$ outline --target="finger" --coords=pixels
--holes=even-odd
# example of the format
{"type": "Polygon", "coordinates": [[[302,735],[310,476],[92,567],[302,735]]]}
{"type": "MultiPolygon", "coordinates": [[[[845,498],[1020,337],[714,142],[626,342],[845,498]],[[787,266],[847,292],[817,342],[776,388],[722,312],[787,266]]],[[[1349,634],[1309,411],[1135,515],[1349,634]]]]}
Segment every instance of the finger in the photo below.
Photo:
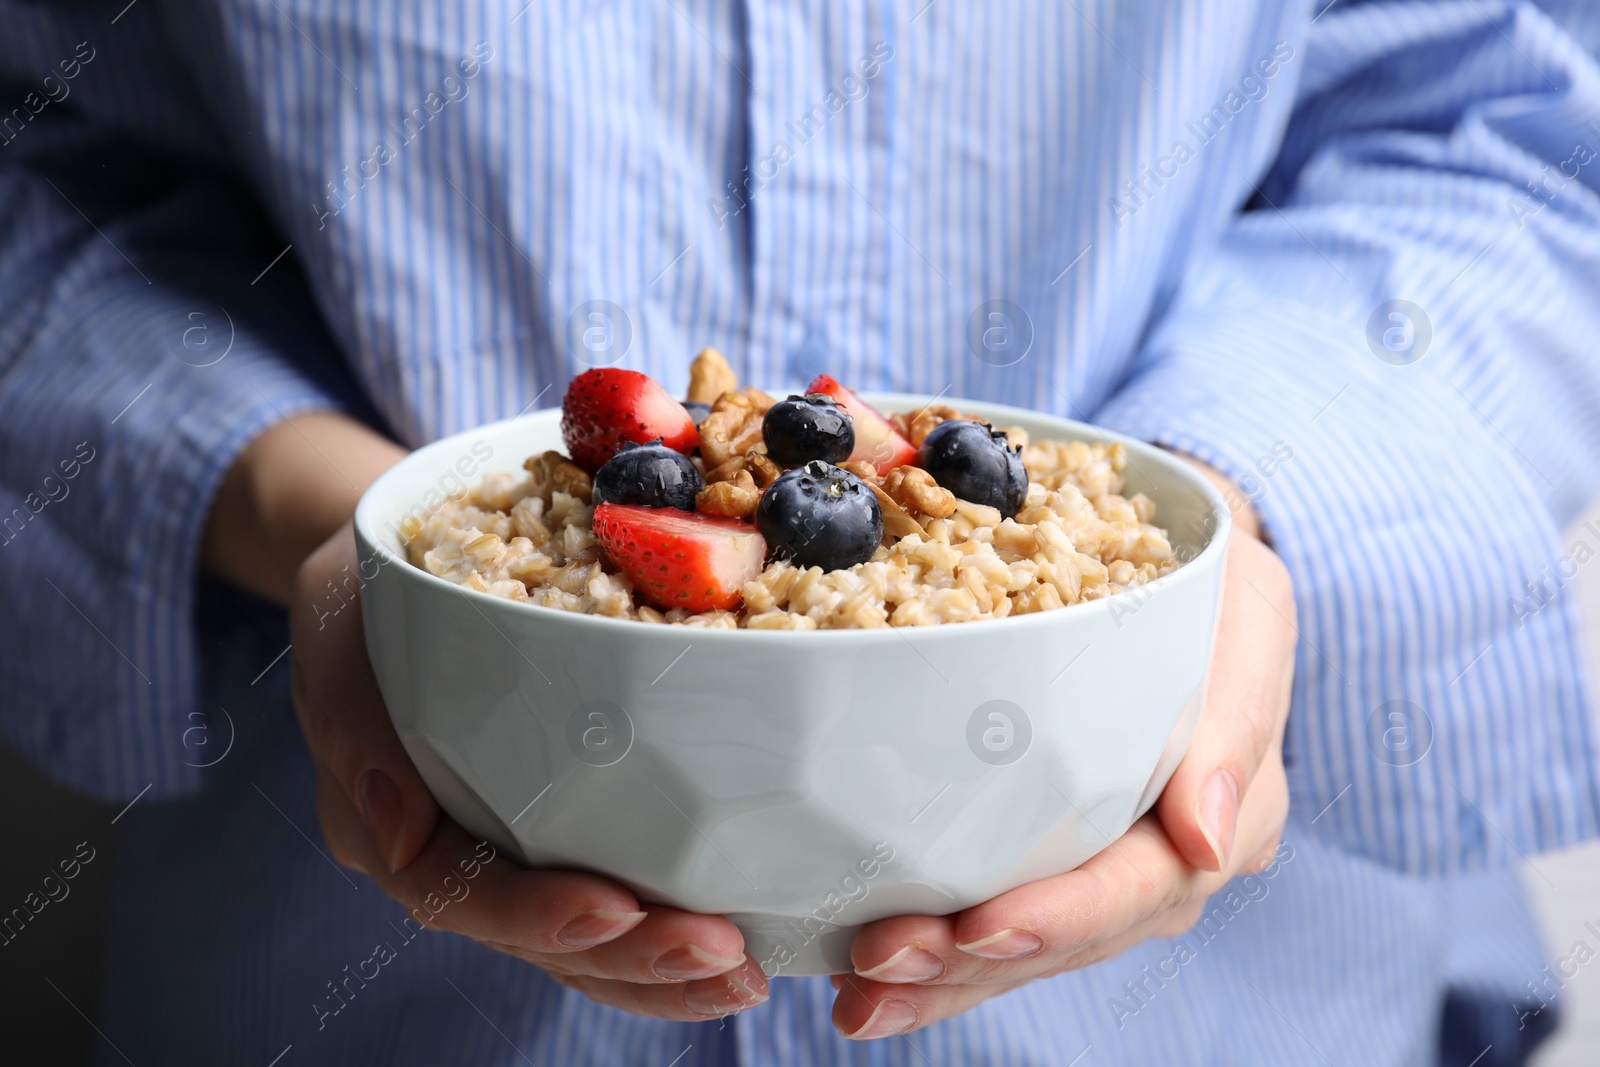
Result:
{"type": "Polygon", "coordinates": [[[838,990],[831,1016],[833,1024],[840,1034],[853,1040],[871,1040],[908,1033],[938,1020],[960,1014],[1011,987],[962,985],[920,986],[886,985],[854,976],[839,976],[838,990]]]}
{"type": "MultiPolygon", "coordinates": [[[[1198,870],[1177,853],[1156,817],[1147,815],[1104,851],[1071,872],[1025,885],[951,917],[899,916],[865,925],[853,941],[851,957],[856,976],[880,983],[950,985],[1018,981],[1088,964],[1121,949],[1105,947],[1135,943],[1147,936],[1173,936],[1187,927],[1205,898],[1225,884],[1229,875],[1198,870]]],[[[1239,853],[1259,866],[1271,861],[1287,814],[1287,784],[1280,765],[1268,763],[1241,809],[1238,832],[1239,853]]]]}
{"type": "MultiPolygon", "coordinates": [[[[1234,876],[1234,872],[1210,872],[1194,867],[1179,855],[1159,820],[1147,814],[1109,847],[1069,873],[1022,886],[953,917],[960,955],[1015,960],[1019,967],[1001,971],[948,959],[945,981],[1006,980],[1018,974],[1044,974],[1093,962],[1121,950],[1105,946],[1129,945],[1161,931],[1186,929],[1185,918],[1234,876]],[[1042,943],[1038,952],[1028,951],[1034,939],[1042,943]]],[[[1242,804],[1238,825],[1239,856],[1260,857],[1275,849],[1288,811],[1287,782],[1280,763],[1270,762],[1242,804]]]]}
{"type": "MultiPolygon", "coordinates": [[[[293,701],[314,760],[326,767],[358,811],[374,842],[382,868],[393,871],[407,866],[430,837],[439,814],[436,803],[402,745],[382,700],[366,651],[360,608],[331,612],[318,606],[329,596],[325,589],[298,589],[291,605],[291,626],[295,647],[291,662],[293,701]]],[[[310,556],[301,571],[304,583],[360,572],[353,532],[348,525],[310,556]]],[[[359,599],[358,582],[343,582],[342,597],[359,599]]]]}
{"type": "MultiPolygon", "coordinates": [[[[414,922],[426,928],[455,932],[482,942],[534,954],[573,955],[619,938],[640,925],[647,916],[633,894],[613,881],[580,872],[526,870],[497,855],[492,845],[473,841],[455,822],[444,818],[413,862],[396,874],[380,868],[372,840],[360,831],[358,814],[341,790],[324,790],[319,797],[324,826],[336,856],[360,869],[371,871],[382,889],[402,904],[414,922]]],[[[708,919],[722,938],[710,937],[715,945],[728,945],[722,926],[734,930],[724,919],[708,919]]]]}
{"type": "MultiPolygon", "coordinates": [[[[1137,821],[1121,838],[1071,872],[1024,885],[955,915],[956,944],[962,955],[976,960],[1021,961],[1040,956],[1066,956],[1098,943],[1110,942],[1137,924],[1210,892],[1224,881],[1222,877],[1195,869],[1176,853],[1157,820],[1147,816],[1137,821]]],[[[961,981],[964,968],[952,966],[952,980],[961,981]]],[[[973,963],[973,974],[989,973],[973,963]]]]}
{"type": "MultiPolygon", "coordinates": [[[[629,891],[610,880],[580,872],[524,869],[499,857],[484,865],[465,899],[438,911],[434,924],[486,943],[511,947],[544,966],[567,973],[637,982],[667,982],[710,977],[738,968],[745,957],[742,933],[726,919],[660,906],[645,909],[629,891]]],[[[443,819],[434,839],[405,871],[379,876],[384,889],[411,907],[414,916],[440,906],[440,889],[454,875],[458,882],[466,855],[482,856],[492,850],[471,840],[455,823],[443,819]]]]}
{"type": "MultiPolygon", "coordinates": [[[[375,871],[380,886],[404,905],[414,922],[424,927],[455,932],[560,973],[649,983],[676,982],[722,974],[740,966],[745,957],[742,934],[727,920],[663,906],[642,907],[632,893],[612,881],[582,872],[527,870],[496,855],[492,846],[472,840],[453,820],[441,819],[434,835],[412,863],[396,874],[380,869],[369,838],[359,831],[338,836],[355,843],[333,847],[337,857],[361,870],[375,871]]],[[[344,794],[335,788],[322,793],[325,829],[357,822],[357,816],[344,794]]]]}
{"type": "Polygon", "coordinates": [[[315,764],[318,781],[316,804],[318,820],[331,855],[341,864],[366,874],[385,869],[383,858],[378,853],[370,833],[339,784],[325,766],[315,764]]]}
{"type": "Polygon", "coordinates": [[[1280,760],[1268,760],[1259,771],[1241,810],[1233,861],[1226,873],[1236,876],[1257,873],[1270,864],[1277,854],[1289,808],[1287,775],[1280,760]]]}
{"type": "Polygon", "coordinates": [[[668,985],[658,984],[648,985],[582,975],[572,976],[557,975],[557,980],[594,1000],[635,1014],[679,1021],[702,1021],[746,1010],[765,1002],[769,995],[767,980],[754,959],[747,957],[738,968],[718,977],[668,985]]]}
{"type": "Polygon", "coordinates": [[[744,965],[746,959],[742,935],[728,920],[653,904],[643,921],[620,936],[576,954],[538,957],[535,961],[548,968],[568,973],[579,973],[637,983],[680,983],[730,973],[744,965]]]}
{"type": "Polygon", "coordinates": [[[947,961],[959,955],[956,942],[954,917],[906,915],[888,918],[864,925],[852,942],[851,963],[857,977],[889,983],[947,982],[951,978],[947,961]]]}
{"type": "MultiPolygon", "coordinates": [[[[373,878],[421,925],[534,951],[569,954],[611,940],[641,923],[646,914],[632,893],[612,881],[582,872],[526,870],[499,855],[491,844],[475,841],[452,820],[440,818],[435,831],[411,864],[396,874],[378,868],[373,878]],[[605,916],[614,916],[615,930],[603,930],[605,916]],[[600,922],[590,917],[591,911],[604,913],[600,922]]],[[[334,789],[320,802],[326,812],[325,825],[348,842],[341,850],[353,853],[359,868],[375,868],[378,857],[370,840],[359,832],[359,816],[346,796],[334,789]],[[338,830],[356,824],[356,832],[338,834],[338,830]]]]}
{"type": "Polygon", "coordinates": [[[1254,538],[1240,534],[1229,541],[1219,622],[1212,657],[1205,705],[1185,756],[1159,799],[1156,810],[1175,847],[1190,863],[1207,871],[1229,870],[1241,803],[1260,767],[1280,745],[1289,702],[1295,640],[1293,595],[1287,572],[1275,554],[1254,538]]]}
{"type": "Polygon", "coordinates": [[[919,983],[958,985],[982,982],[1017,981],[1060,970],[1074,954],[1115,939],[1133,927],[1221,884],[1222,878],[1195,870],[1176,854],[1155,819],[1145,817],[1106,850],[1070,872],[1024,885],[951,917],[902,916],[865,925],[852,946],[852,963],[858,976],[884,984],[919,983]]]}
{"type": "Polygon", "coordinates": [[[965,1012],[985,1000],[1036,979],[1111,958],[1149,938],[1179,936],[1198,920],[1202,904],[1197,902],[1135,925],[1109,941],[1097,943],[1051,964],[1036,974],[1022,974],[965,984],[886,984],[851,975],[833,975],[832,983],[838,994],[831,1017],[840,1034],[856,1040],[870,1040],[905,1033],[965,1012]]]}

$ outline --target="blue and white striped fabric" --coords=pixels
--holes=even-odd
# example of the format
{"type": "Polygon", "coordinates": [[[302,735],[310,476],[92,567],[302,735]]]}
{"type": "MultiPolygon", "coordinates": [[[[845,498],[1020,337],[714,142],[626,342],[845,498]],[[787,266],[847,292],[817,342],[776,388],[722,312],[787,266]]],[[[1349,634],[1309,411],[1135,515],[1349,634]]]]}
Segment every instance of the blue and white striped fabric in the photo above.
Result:
{"type": "Polygon", "coordinates": [[[1582,0],[1279,4],[1260,0],[897,2],[485,0],[401,13],[394,4],[251,0],[36,3],[0,1],[0,508],[0,729],[57,778],[112,800],[152,791],[132,814],[102,1028],[136,1062],[266,1062],[289,1043],[297,1063],[971,1063],[1139,1063],[1428,1062],[1445,988],[1470,986],[1522,1002],[1538,990],[1538,949],[1508,865],[1600,831],[1599,763],[1567,581],[1600,544],[1562,545],[1557,534],[1600,481],[1600,12],[1582,0]],[[688,354],[717,344],[748,379],[782,391],[825,369],[856,385],[991,399],[1082,417],[1207,458],[1250,492],[1296,582],[1302,639],[1287,745],[1295,858],[1177,978],[1129,992],[1174,951],[1165,942],[1017,992],[906,1040],[849,1047],[832,1035],[825,982],[782,980],[770,1004],[722,1027],[657,1024],[591,1006],[529,970],[456,941],[430,938],[321,1032],[310,1006],[398,913],[361,879],[354,890],[260,799],[312,831],[311,783],[289,714],[282,665],[251,681],[283,646],[281,620],[195,580],[198,537],[215,483],[253,433],[299,410],[344,407],[413,445],[556,398],[585,363],[620,361],[682,388],[688,354]],[[239,725],[239,749],[212,768],[185,745],[197,716],[222,706],[239,725]]]}

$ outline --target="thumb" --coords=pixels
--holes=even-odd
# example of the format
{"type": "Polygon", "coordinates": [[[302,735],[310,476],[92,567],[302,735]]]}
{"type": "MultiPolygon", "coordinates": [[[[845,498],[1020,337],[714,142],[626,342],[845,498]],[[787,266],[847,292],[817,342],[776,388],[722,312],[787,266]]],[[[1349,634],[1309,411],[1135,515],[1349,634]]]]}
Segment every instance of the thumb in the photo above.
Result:
{"type": "Polygon", "coordinates": [[[1211,658],[1206,701],[1187,752],[1158,801],[1157,813],[1173,846],[1195,867],[1209,871],[1229,871],[1240,804],[1264,761],[1280,752],[1292,681],[1296,633],[1293,595],[1287,571],[1274,553],[1254,537],[1236,530],[1228,549],[1217,632],[1211,658]]]}
{"type": "Polygon", "coordinates": [[[402,744],[382,700],[367,653],[361,613],[359,572],[356,543],[348,523],[307,558],[297,578],[295,602],[290,605],[294,704],[321,781],[344,791],[350,805],[325,806],[329,810],[359,813],[359,824],[347,814],[324,827],[331,845],[347,856],[375,859],[393,874],[409,865],[429,839],[439,816],[437,805],[402,744]]]}

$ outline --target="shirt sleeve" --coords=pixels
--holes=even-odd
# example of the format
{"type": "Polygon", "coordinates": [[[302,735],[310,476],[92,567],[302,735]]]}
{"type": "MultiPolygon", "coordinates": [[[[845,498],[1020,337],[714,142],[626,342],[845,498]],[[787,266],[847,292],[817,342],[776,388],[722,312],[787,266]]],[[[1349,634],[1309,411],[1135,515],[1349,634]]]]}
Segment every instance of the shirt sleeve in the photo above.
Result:
{"type": "Polygon", "coordinates": [[[1313,26],[1302,85],[1279,158],[1228,232],[1193,265],[1125,385],[1096,416],[1103,424],[1202,458],[1229,474],[1253,501],[1295,581],[1301,640],[1286,751],[1296,816],[1346,849],[1413,873],[1445,873],[1502,863],[1594,835],[1600,826],[1599,754],[1589,714],[1571,577],[1600,547],[1597,528],[1564,545],[1560,531],[1596,490],[1600,452],[1600,64],[1532,4],[1372,4],[1328,11],[1313,26]]]}
{"type": "Polygon", "coordinates": [[[200,165],[149,152],[58,107],[0,147],[0,291],[7,299],[0,325],[0,694],[0,734],[55,779],[109,801],[198,789],[204,776],[183,736],[201,708],[201,639],[195,620],[199,543],[213,493],[233,458],[261,430],[300,411],[356,406],[332,346],[318,323],[286,243],[271,234],[237,186],[200,165]]]}

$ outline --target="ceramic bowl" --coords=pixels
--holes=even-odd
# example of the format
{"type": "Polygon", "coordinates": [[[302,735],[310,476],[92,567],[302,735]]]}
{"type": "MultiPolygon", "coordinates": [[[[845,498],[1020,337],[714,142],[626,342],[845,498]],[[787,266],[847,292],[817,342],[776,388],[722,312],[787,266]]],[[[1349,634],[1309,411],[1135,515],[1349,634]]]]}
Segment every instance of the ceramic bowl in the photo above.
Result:
{"type": "MultiPolygon", "coordinates": [[[[582,869],[610,876],[647,901],[731,917],[767,974],[800,975],[849,971],[849,945],[858,925],[900,913],[947,914],[1082,863],[1108,845],[1153,803],[1184,751],[1203,700],[1229,522],[1220,494],[1182,461],[1149,445],[1032,412],[963,400],[944,401],[1041,438],[1123,441],[1129,491],[1148,494],[1185,565],[1146,588],[1038,614],[925,628],[802,632],[698,630],[562,612],[472,592],[405,563],[395,528],[402,516],[493,471],[517,471],[527,455],[561,446],[557,410],[545,410],[438,441],[413,453],[374,484],[359,505],[354,523],[363,562],[365,625],[372,664],[399,736],[444,810],[475,835],[531,866],[582,869]]],[[[886,410],[916,410],[928,397],[869,396],[886,410]]]]}

